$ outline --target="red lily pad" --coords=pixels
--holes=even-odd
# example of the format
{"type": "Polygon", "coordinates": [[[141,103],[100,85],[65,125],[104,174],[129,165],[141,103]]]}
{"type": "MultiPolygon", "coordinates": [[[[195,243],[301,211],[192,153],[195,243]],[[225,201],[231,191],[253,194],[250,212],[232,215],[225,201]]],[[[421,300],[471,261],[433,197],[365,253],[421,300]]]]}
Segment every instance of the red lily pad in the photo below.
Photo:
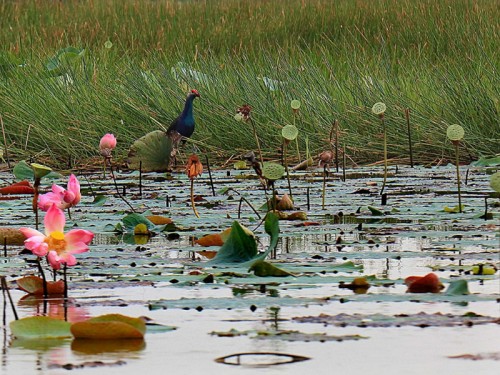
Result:
{"type": "Polygon", "coordinates": [[[139,318],[134,318],[118,314],[108,314],[92,318],[83,322],[74,323],[71,327],[71,332],[76,339],[104,339],[108,340],[123,339],[142,339],[146,330],[145,322],[139,318]]]}
{"type": "MultiPolygon", "coordinates": [[[[43,279],[37,276],[27,276],[16,280],[18,288],[30,294],[37,295],[44,295],[43,284],[43,279]]],[[[57,281],[47,281],[47,291],[48,295],[62,295],[64,292],[64,280],[59,280],[57,281]]]]}
{"type": "Polygon", "coordinates": [[[2,188],[0,188],[0,194],[4,195],[17,194],[34,194],[34,189],[30,182],[28,180],[24,180],[19,182],[18,182],[2,188]]]}
{"type": "Polygon", "coordinates": [[[444,287],[440,281],[437,275],[433,273],[430,273],[424,276],[410,276],[405,279],[405,283],[408,287],[407,292],[412,293],[439,293],[444,287]]]}

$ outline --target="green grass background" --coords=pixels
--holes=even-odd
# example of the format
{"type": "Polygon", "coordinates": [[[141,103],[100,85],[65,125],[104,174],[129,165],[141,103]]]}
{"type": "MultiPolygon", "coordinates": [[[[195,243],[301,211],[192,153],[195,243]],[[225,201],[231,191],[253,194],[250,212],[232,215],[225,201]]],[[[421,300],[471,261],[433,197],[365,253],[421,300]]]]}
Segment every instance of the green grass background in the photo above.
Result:
{"type": "MultiPolygon", "coordinates": [[[[97,147],[100,137],[107,132],[115,133],[119,141],[115,157],[122,158],[134,140],[149,131],[167,126],[180,111],[188,88],[197,88],[202,97],[195,102],[196,129],[193,139],[203,151],[222,157],[229,157],[256,148],[252,133],[248,126],[233,119],[234,112],[241,104],[250,104],[265,156],[274,157],[279,154],[281,126],[295,122],[289,101],[299,99],[302,105],[296,118],[301,152],[308,146],[313,154],[329,148],[328,141],[333,120],[338,119],[341,129],[340,143],[345,146],[349,158],[358,163],[382,160],[381,124],[370,108],[378,100],[387,103],[386,122],[389,134],[389,157],[408,161],[408,145],[404,108],[410,108],[415,157],[420,163],[431,163],[451,156],[454,151],[444,135],[448,124],[459,123],[467,132],[461,152],[463,161],[500,153],[499,95],[500,83],[498,68],[500,1],[490,0],[330,0],[246,0],[174,1],[130,0],[84,1],[0,0],[0,107],[9,155],[17,159],[30,157],[53,165],[80,162],[98,155],[97,147]],[[70,46],[86,49],[83,60],[67,68],[62,77],[47,75],[46,63],[61,49],[70,46]],[[111,48],[104,47],[107,40],[113,44],[111,48]],[[273,88],[265,83],[274,79],[273,88]]],[[[296,154],[292,148],[290,155],[292,162],[296,154]]]]}

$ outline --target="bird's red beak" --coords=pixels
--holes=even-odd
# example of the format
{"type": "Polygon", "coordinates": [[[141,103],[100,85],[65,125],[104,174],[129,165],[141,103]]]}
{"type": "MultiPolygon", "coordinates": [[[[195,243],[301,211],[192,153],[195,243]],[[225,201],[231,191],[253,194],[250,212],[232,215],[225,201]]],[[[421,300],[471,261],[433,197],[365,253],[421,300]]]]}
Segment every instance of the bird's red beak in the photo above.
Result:
{"type": "Polygon", "coordinates": [[[197,97],[201,97],[200,96],[199,92],[195,89],[192,89],[191,92],[193,94],[197,97]]]}

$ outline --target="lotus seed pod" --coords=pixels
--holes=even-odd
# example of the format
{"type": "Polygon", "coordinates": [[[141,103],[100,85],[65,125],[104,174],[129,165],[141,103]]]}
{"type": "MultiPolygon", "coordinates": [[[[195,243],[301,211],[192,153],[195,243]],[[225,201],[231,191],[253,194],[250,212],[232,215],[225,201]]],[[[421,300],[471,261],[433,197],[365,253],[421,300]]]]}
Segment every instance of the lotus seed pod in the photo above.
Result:
{"type": "Polygon", "coordinates": [[[235,114],[234,119],[239,122],[243,121],[244,116],[243,115],[243,114],[239,112],[235,114]]]}
{"type": "Polygon", "coordinates": [[[104,47],[107,49],[108,49],[112,48],[113,44],[110,40],[108,40],[104,43],[104,47]]]}
{"type": "Polygon", "coordinates": [[[281,165],[280,164],[267,162],[268,163],[264,163],[264,165],[262,169],[262,173],[264,177],[270,180],[277,180],[281,178],[282,178],[285,173],[285,168],[281,165]]]}
{"type": "Polygon", "coordinates": [[[282,128],[282,137],[289,141],[291,141],[297,138],[298,134],[298,130],[296,126],[292,125],[287,125],[282,128]]]}
{"type": "Polygon", "coordinates": [[[457,124],[452,124],[454,125],[450,125],[447,129],[447,137],[452,141],[459,141],[463,138],[465,133],[463,127],[457,124]]]}
{"type": "Polygon", "coordinates": [[[299,100],[295,99],[291,101],[291,107],[293,110],[297,110],[299,109],[301,104],[299,100]]]}
{"type": "Polygon", "coordinates": [[[51,168],[37,163],[32,163],[31,166],[34,172],[34,175],[36,179],[40,179],[42,178],[51,172],[52,170],[51,168]]]}
{"type": "Polygon", "coordinates": [[[378,102],[374,104],[372,108],[372,112],[376,115],[382,115],[385,113],[386,109],[386,105],[382,102],[378,102]]]}
{"type": "Polygon", "coordinates": [[[499,193],[500,193],[500,172],[496,172],[491,176],[490,183],[491,188],[495,191],[499,193]]]}

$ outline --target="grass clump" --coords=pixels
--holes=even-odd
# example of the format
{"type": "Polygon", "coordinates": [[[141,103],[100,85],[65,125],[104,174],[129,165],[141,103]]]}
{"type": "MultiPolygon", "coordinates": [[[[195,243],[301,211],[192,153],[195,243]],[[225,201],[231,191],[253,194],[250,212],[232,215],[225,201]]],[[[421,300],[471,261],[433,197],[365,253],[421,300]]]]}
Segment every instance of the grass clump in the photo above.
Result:
{"type": "Polygon", "coordinates": [[[387,105],[387,140],[390,159],[407,160],[405,108],[411,108],[413,153],[416,162],[428,162],[450,156],[442,145],[442,135],[450,123],[461,122],[467,134],[467,149],[471,156],[498,154],[499,135],[498,20],[500,13],[494,3],[444,0],[418,2],[389,0],[358,4],[347,0],[279,1],[239,0],[145,2],[137,0],[81,1],[50,2],[21,0],[0,3],[0,27],[11,32],[0,34],[0,112],[4,121],[8,154],[15,157],[45,157],[60,163],[98,155],[95,146],[103,134],[111,132],[119,136],[118,157],[123,156],[131,143],[149,131],[165,128],[179,114],[187,88],[197,88],[203,96],[196,110],[197,126],[193,139],[208,150],[222,155],[253,149],[251,129],[231,121],[235,110],[243,103],[250,103],[263,153],[274,156],[280,140],[279,128],[294,123],[294,114],[289,108],[292,99],[301,101],[298,148],[306,149],[305,139],[313,152],[319,152],[327,139],[330,125],[335,118],[342,122],[348,156],[359,162],[380,160],[384,157],[382,137],[372,125],[371,105],[382,98],[387,105]],[[46,63],[62,49],[70,46],[85,50],[82,58],[57,75],[49,74],[46,63]]]}

